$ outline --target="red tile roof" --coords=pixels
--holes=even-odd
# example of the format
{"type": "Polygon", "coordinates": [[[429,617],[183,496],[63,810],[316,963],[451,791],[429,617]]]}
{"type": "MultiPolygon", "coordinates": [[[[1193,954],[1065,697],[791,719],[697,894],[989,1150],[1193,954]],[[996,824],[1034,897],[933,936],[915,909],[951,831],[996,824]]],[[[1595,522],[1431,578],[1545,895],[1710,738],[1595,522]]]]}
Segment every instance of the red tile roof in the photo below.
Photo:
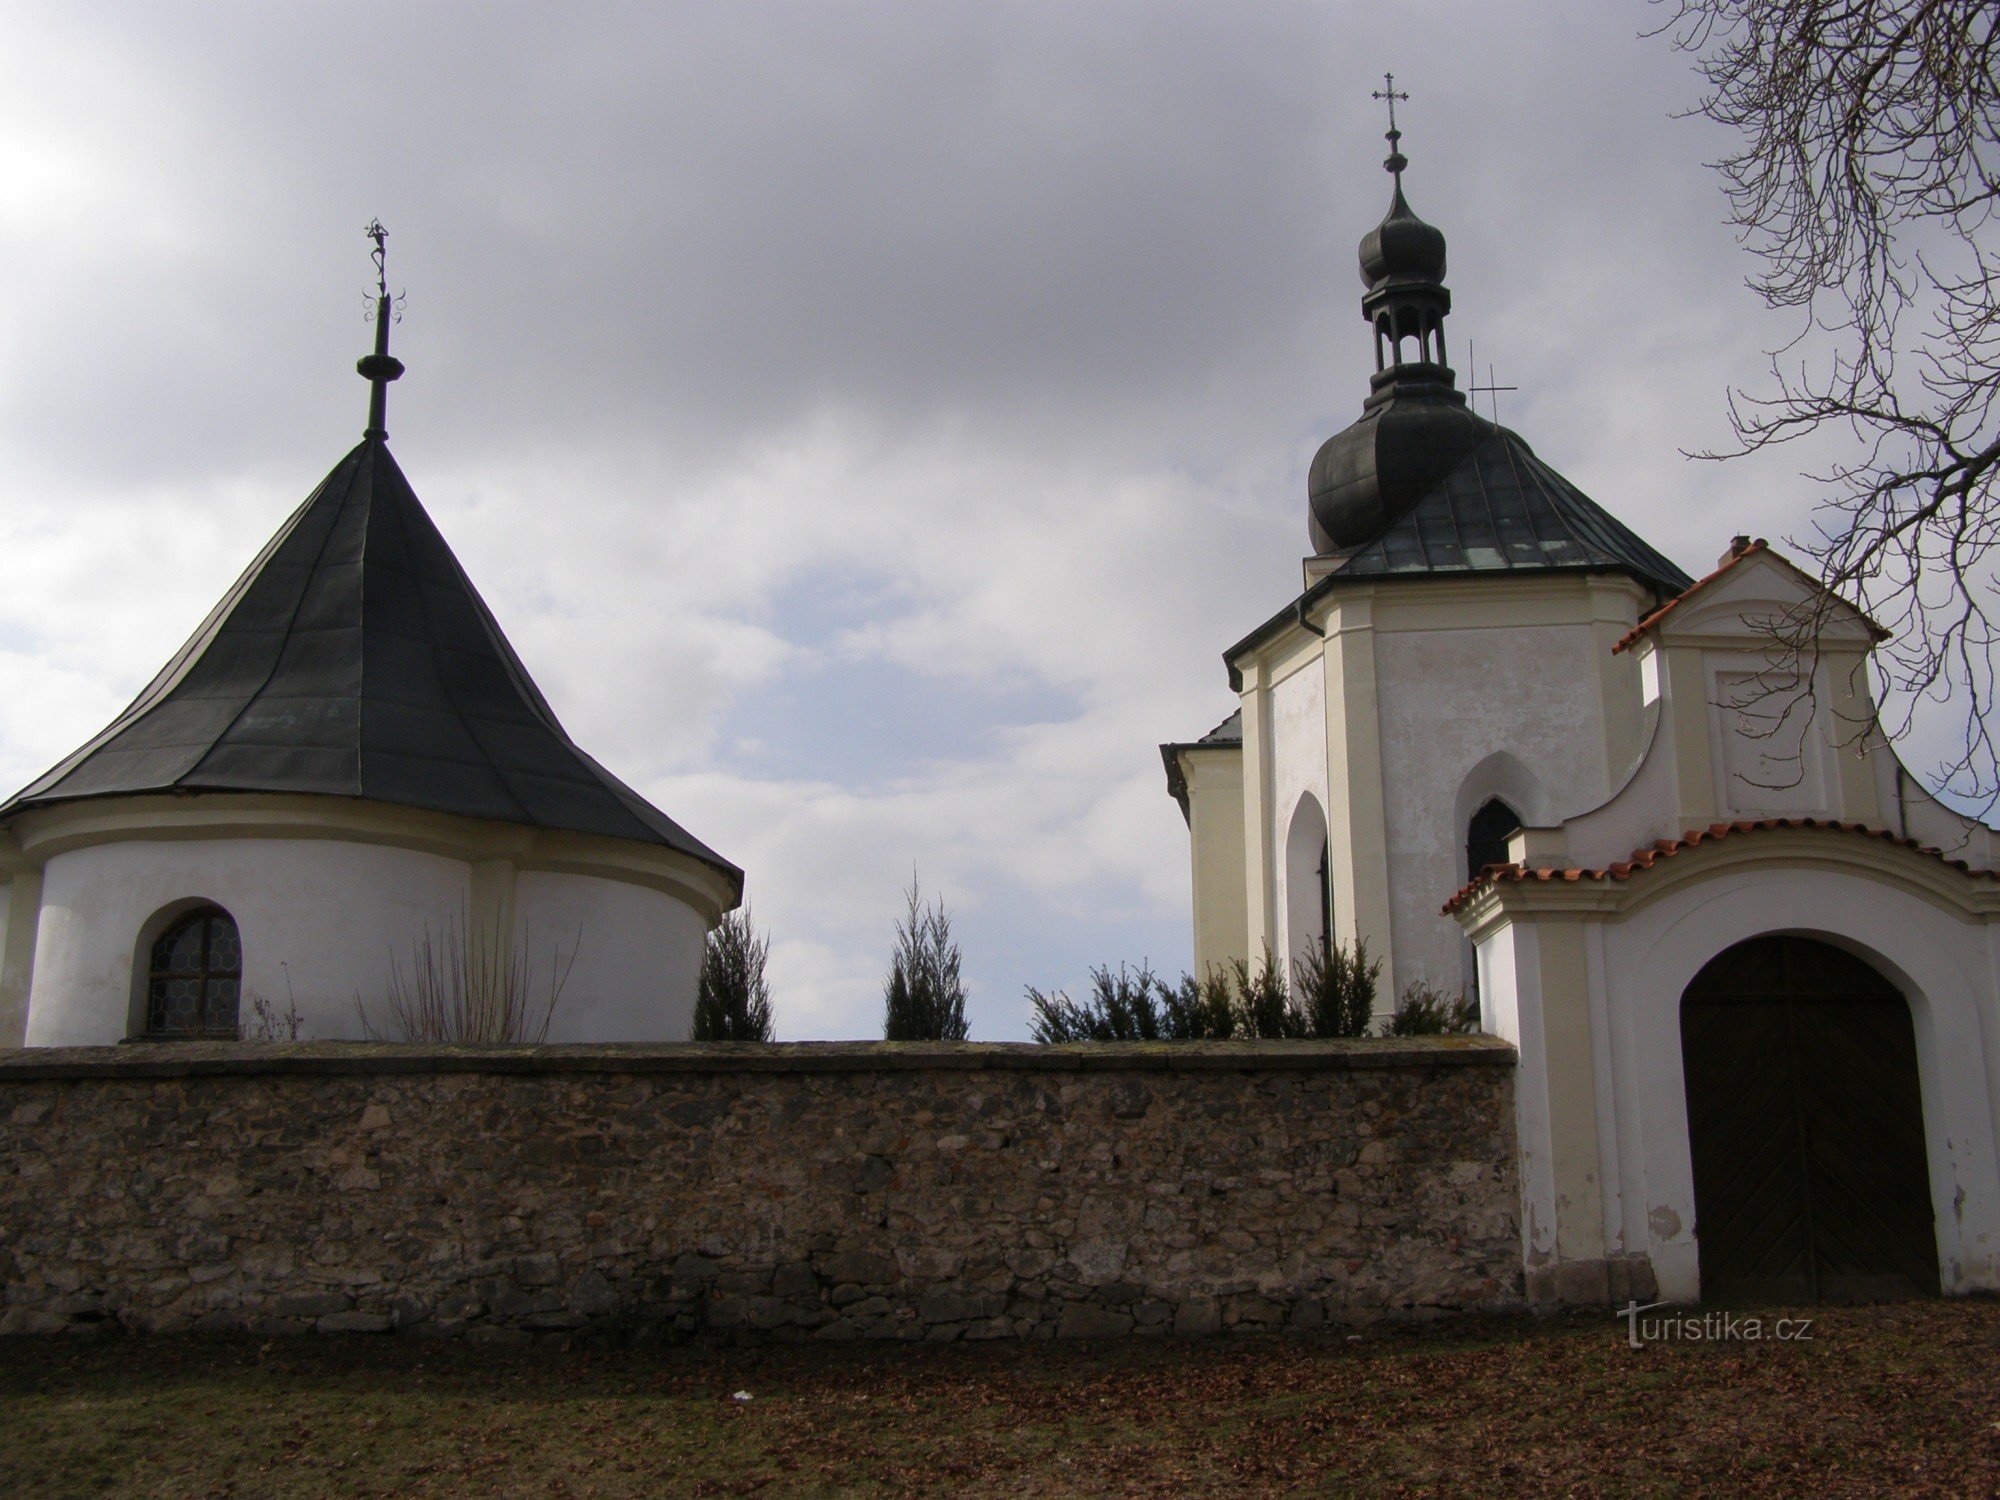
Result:
{"type": "Polygon", "coordinates": [[[1613,654],[1621,653],[1636,643],[1650,629],[1683,602],[1735,567],[1742,560],[1757,553],[1769,550],[1768,542],[1757,538],[1739,551],[1733,550],[1722,559],[1718,566],[1643,618],[1614,644],[1613,654]]]}
{"type": "Polygon", "coordinates": [[[2000,871],[1977,869],[1964,860],[1950,858],[1937,848],[1862,823],[1800,817],[1796,818],[1769,818],[1713,824],[1637,851],[1628,859],[1602,868],[1533,868],[1517,863],[1488,865],[1479,876],[1455,892],[1442,908],[1443,914],[1453,914],[1488,884],[1537,882],[1624,881],[1685,849],[1735,835],[1789,829],[1817,829],[1882,840],[1927,855],[1970,877],[2000,881],[2000,871]]]}
{"type": "MultiPolygon", "coordinates": [[[[1819,581],[1771,549],[1765,539],[1750,540],[1739,538],[1740,550],[1733,543],[1731,552],[1725,555],[1717,567],[1643,618],[1613,645],[1613,654],[1621,653],[1631,648],[1667,615],[1745,560],[1760,553],[1768,553],[1811,587],[1821,587],[1819,581]]],[[[1878,640],[1888,639],[1892,633],[1864,613],[1860,619],[1878,640]]]]}

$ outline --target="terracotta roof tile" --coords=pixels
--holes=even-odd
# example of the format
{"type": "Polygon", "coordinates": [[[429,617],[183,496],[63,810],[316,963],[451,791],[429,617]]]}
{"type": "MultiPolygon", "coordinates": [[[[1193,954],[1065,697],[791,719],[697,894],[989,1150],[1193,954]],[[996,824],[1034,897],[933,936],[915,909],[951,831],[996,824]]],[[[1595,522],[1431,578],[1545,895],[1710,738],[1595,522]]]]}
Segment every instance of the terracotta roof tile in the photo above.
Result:
{"type": "Polygon", "coordinates": [[[1861,823],[1802,817],[1747,820],[1713,824],[1634,852],[1630,858],[1599,868],[1535,868],[1516,863],[1487,865],[1474,880],[1457,890],[1442,908],[1442,914],[1453,914],[1487,885],[1502,883],[1605,881],[1623,881],[1686,849],[1739,834],[1790,829],[1817,829],[1882,840],[1931,857],[1969,877],[2000,881],[2000,871],[1974,868],[1966,860],[1949,858],[1938,848],[1861,823]]]}
{"type": "MultiPolygon", "coordinates": [[[[1726,555],[1717,567],[1643,618],[1614,644],[1612,651],[1616,655],[1631,648],[1673,610],[1745,560],[1760,553],[1768,553],[1812,587],[1819,587],[1819,581],[1793,564],[1781,554],[1773,551],[1767,541],[1759,538],[1726,555]]],[[[1878,641],[1890,638],[1891,632],[1869,616],[1857,610],[1861,620],[1878,641]]]]}
{"type": "Polygon", "coordinates": [[[1732,550],[1715,569],[1694,582],[1643,618],[1614,644],[1613,654],[1618,654],[1630,648],[1650,629],[1685,600],[1705,588],[1746,558],[1769,549],[1767,541],[1758,538],[1739,551],[1732,550]]]}

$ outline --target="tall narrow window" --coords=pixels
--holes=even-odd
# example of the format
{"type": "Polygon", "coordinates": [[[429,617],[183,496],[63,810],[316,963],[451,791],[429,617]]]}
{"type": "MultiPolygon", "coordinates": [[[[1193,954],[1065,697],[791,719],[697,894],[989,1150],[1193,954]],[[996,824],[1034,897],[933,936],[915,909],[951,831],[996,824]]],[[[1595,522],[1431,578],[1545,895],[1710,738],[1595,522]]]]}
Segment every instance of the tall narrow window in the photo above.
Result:
{"type": "Polygon", "coordinates": [[[1503,863],[1508,860],[1508,845],[1511,835],[1523,826],[1520,818],[1511,807],[1496,797],[1489,800],[1474,813],[1469,823],[1466,842],[1467,860],[1466,879],[1475,879],[1488,864],[1503,863]]]}
{"type": "Polygon", "coordinates": [[[1329,925],[1329,886],[1327,878],[1328,828],[1318,798],[1310,791],[1300,794],[1285,840],[1282,914],[1284,926],[1280,956],[1286,967],[1323,952],[1329,925]]]}
{"type": "Polygon", "coordinates": [[[152,1038],[234,1038],[237,1034],[242,965],[240,937],[234,920],[218,906],[204,906],[176,921],[153,945],[150,964],[146,1035],[152,1038]]]}
{"type": "Polygon", "coordinates": [[[1322,843],[1317,874],[1321,906],[1320,943],[1322,954],[1330,963],[1333,938],[1332,894],[1330,876],[1330,840],[1322,843]]]}

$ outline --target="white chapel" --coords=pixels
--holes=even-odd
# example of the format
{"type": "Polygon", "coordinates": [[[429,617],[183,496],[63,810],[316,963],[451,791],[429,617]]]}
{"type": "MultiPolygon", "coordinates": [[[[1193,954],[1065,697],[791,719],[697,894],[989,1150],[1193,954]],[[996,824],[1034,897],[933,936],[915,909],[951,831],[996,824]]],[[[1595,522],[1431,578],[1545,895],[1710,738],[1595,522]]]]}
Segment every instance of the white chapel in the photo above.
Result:
{"type": "Polygon", "coordinates": [[[550,1041],[685,1040],[707,931],[741,899],[743,873],[610,774],[570,739],[388,451],[385,391],[404,368],[387,350],[391,305],[383,283],[376,304],[376,349],[358,365],[372,387],[366,434],[290,516],[186,644],[113,724],[0,807],[0,1046],[54,1046],[238,1036],[256,1007],[294,1021],[303,1040],[395,1034],[384,999],[455,968],[484,993],[513,986],[532,1023],[538,1006],[550,1041]]]}
{"type": "Polygon", "coordinates": [[[1359,246],[1377,367],[1358,420],[1325,442],[1309,470],[1309,536],[1300,592],[1224,653],[1237,710],[1202,738],[1162,746],[1168,783],[1190,827],[1196,969],[1361,942],[1381,961],[1381,1009],[1412,984],[1477,995],[1483,1028],[1515,1044],[1523,1251],[1533,1298],[1835,1299],[2000,1289],[2000,866],[1993,832],[1929,797],[1869,724],[1867,660],[1880,630],[1763,542],[1737,537],[1708,575],[1694,580],[1537,457],[1523,437],[1470,411],[1446,359],[1445,237],[1409,208],[1393,126],[1391,209],[1359,246]],[[1777,640],[1807,610],[1824,616],[1815,653],[1788,656],[1777,640]]]}

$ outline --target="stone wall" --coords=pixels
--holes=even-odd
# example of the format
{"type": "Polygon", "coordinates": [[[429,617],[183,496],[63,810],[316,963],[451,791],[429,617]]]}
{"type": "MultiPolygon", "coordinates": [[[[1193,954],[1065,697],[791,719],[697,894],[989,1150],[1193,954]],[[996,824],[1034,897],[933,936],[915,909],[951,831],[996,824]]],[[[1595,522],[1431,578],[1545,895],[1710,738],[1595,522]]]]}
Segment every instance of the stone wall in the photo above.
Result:
{"type": "Polygon", "coordinates": [[[1510,1046],[1479,1037],[1320,1043],[1100,1045],[876,1044],[448,1049],[352,1044],[173,1044],[0,1054],[0,1332],[88,1329],[417,1330],[498,1339],[591,1328],[674,1336],[719,1329],[742,1337],[964,1339],[1261,1329],[1519,1303],[1521,1263],[1510,1046]]]}

